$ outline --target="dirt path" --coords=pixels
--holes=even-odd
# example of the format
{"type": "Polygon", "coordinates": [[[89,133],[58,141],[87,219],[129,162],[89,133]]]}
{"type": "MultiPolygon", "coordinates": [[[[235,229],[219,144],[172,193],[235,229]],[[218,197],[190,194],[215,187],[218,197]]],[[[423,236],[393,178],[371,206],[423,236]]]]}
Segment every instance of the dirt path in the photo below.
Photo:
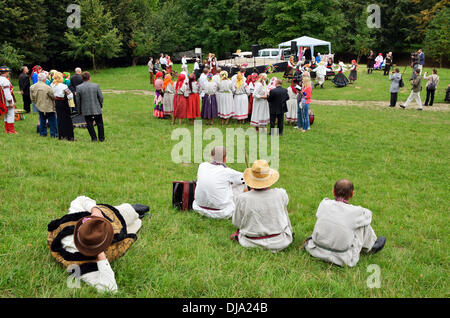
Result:
{"type": "MultiPolygon", "coordinates": [[[[344,106],[368,107],[377,108],[387,108],[389,105],[389,101],[362,101],[340,100],[316,100],[312,99],[312,105],[344,106]]],[[[147,90],[116,90],[106,89],[102,92],[113,94],[125,94],[129,93],[144,96],[155,96],[155,92],[147,90]]],[[[450,104],[435,103],[432,107],[423,107],[424,111],[441,111],[446,112],[450,111],[450,104]]],[[[409,109],[415,109],[417,105],[414,103],[410,104],[409,109]]],[[[397,109],[399,109],[399,103],[397,103],[397,109]]]]}

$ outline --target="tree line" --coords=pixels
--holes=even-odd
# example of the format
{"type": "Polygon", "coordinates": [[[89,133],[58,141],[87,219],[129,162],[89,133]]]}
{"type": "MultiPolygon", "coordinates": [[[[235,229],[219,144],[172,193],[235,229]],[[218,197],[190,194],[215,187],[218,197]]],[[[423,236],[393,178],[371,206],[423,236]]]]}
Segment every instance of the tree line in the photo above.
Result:
{"type": "Polygon", "coordinates": [[[410,52],[420,47],[424,48],[430,56],[442,63],[449,49],[450,0],[380,0],[375,3],[380,9],[380,28],[368,28],[367,20],[373,12],[366,12],[373,0],[217,0],[213,1],[205,0],[0,0],[0,6],[2,31],[0,35],[0,62],[16,69],[23,64],[42,64],[57,66],[72,61],[97,68],[98,64],[106,65],[115,59],[120,59],[129,65],[135,65],[140,57],[157,56],[162,52],[170,54],[201,47],[204,53],[213,52],[220,57],[230,52],[250,50],[253,43],[264,47],[277,47],[278,43],[305,35],[330,41],[334,53],[350,53],[360,57],[366,55],[370,49],[381,52],[410,52]],[[67,21],[73,13],[67,10],[70,4],[78,4],[80,8],[81,28],[68,28],[67,21]]]}

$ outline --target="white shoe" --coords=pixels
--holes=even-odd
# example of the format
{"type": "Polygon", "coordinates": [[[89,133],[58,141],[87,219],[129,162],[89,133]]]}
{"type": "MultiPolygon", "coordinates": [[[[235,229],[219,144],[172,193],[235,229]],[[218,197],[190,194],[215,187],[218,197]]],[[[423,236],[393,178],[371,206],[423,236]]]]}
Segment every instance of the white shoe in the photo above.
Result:
{"type": "Polygon", "coordinates": [[[292,127],[295,129],[299,129],[299,127],[297,126],[292,127]]]}

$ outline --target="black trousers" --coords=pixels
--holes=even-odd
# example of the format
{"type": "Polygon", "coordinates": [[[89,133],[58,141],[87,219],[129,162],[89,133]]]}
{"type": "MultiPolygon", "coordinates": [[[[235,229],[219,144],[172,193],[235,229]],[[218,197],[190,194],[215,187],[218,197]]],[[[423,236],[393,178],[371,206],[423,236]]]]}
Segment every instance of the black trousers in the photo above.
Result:
{"type": "Polygon", "coordinates": [[[283,133],[284,125],[284,113],[280,113],[282,114],[270,114],[270,126],[271,130],[270,133],[272,133],[272,129],[275,128],[275,124],[276,120],[278,122],[277,124],[279,131],[279,133],[280,137],[283,133]]]}
{"type": "Polygon", "coordinates": [[[389,72],[391,67],[388,63],[388,65],[386,65],[384,71],[384,75],[389,75],[389,72]]]}
{"type": "Polygon", "coordinates": [[[31,100],[30,95],[24,95],[26,94],[22,95],[24,107],[25,112],[28,113],[31,111],[31,106],[30,108],[31,102],[31,100]]]}
{"type": "Polygon", "coordinates": [[[97,137],[95,129],[93,124],[94,120],[97,126],[98,132],[98,140],[102,142],[103,141],[105,140],[104,131],[103,119],[101,114],[99,115],[95,115],[85,116],[85,118],[87,126],[88,131],[91,137],[92,141],[97,141],[97,137]]]}
{"type": "Polygon", "coordinates": [[[435,90],[430,90],[427,88],[426,90],[427,92],[425,104],[425,106],[433,106],[435,90]]]}
{"type": "Polygon", "coordinates": [[[398,93],[391,93],[390,106],[396,106],[398,95],[398,93]]]}

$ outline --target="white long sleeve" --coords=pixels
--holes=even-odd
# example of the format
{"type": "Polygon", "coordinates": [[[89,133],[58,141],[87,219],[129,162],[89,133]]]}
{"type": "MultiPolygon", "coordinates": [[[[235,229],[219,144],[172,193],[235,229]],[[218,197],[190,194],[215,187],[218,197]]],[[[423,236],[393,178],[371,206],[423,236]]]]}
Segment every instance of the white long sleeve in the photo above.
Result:
{"type": "Polygon", "coordinates": [[[72,201],[69,210],[69,214],[80,212],[91,212],[92,208],[96,206],[96,201],[85,196],[80,196],[78,197],[72,201]]]}
{"type": "Polygon", "coordinates": [[[83,275],[80,277],[81,281],[82,281],[96,288],[100,292],[117,292],[118,288],[115,278],[115,275],[108,261],[109,260],[102,260],[97,262],[98,271],[91,272],[83,275]]]}

